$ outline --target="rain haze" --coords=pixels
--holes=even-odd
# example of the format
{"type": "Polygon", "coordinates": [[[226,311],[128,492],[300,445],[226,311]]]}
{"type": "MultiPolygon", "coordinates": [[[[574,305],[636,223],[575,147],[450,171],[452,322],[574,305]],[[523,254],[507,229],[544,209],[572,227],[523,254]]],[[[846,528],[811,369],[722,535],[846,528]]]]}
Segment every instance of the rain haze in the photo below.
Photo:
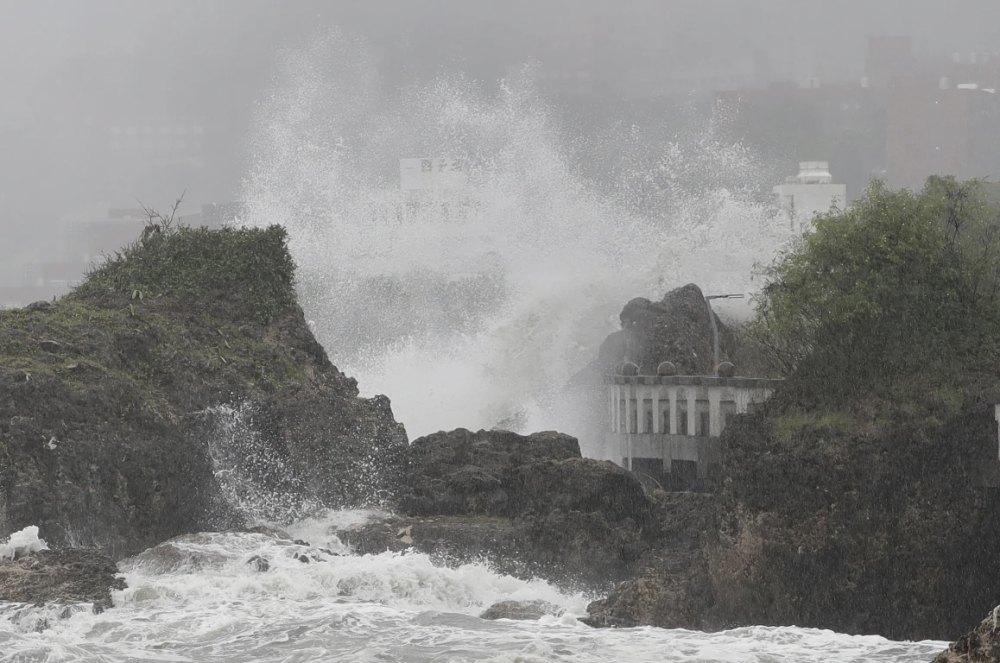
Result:
{"type": "Polygon", "coordinates": [[[594,661],[928,662],[957,638],[954,663],[997,651],[1000,586],[1000,224],[1000,2],[993,0],[0,0],[0,661],[594,661]]]}
{"type": "MultiPolygon", "coordinates": [[[[0,193],[5,262],[18,261],[21,250],[10,235],[30,243],[53,239],[47,225],[66,215],[108,206],[131,206],[137,198],[161,206],[186,189],[189,212],[202,203],[229,200],[239,196],[253,108],[273,74],[277,50],[300,44],[331,25],[368,42],[387,87],[456,70],[474,79],[497,80],[526,61],[537,60],[552,83],[542,87],[559,108],[614,118],[617,102],[645,103],[653,111],[696,90],[703,94],[815,79],[821,84],[855,82],[865,76],[869,37],[910,36],[916,58],[952,60],[953,55],[1000,51],[994,27],[1000,19],[1000,6],[993,2],[865,1],[800,2],[771,0],[602,2],[595,0],[470,2],[452,1],[347,2],[242,0],[198,2],[32,1],[3,0],[0,27],[0,147],[0,193]],[[155,125],[185,128],[202,127],[205,133],[187,163],[153,154],[141,161],[112,147],[114,131],[155,125]]],[[[16,277],[5,273],[4,286],[16,277]]]]}
{"type": "Polygon", "coordinates": [[[990,2],[574,1],[469,3],[453,0],[360,3],[252,0],[201,2],[6,2],[0,27],[0,232],[0,304],[19,305],[63,294],[92,266],[140,233],[146,207],[166,212],[183,193],[178,215],[188,225],[281,223],[290,229],[305,308],[335,363],[360,377],[363,391],[388,393],[415,434],[455,425],[555,425],[538,409],[552,409],[549,385],[566,382],[613,327],[619,302],[695,280],[710,288],[746,291],[752,265],[773,255],[780,243],[764,211],[779,184],[807,160],[822,160],[853,199],[877,176],[896,186],[919,187],[928,175],[942,172],[981,177],[1000,172],[997,90],[1000,7],[990,2]],[[458,155],[473,165],[477,215],[485,227],[471,244],[448,248],[432,233],[417,232],[423,247],[375,222],[401,188],[400,158],[458,155]],[[572,265],[594,261],[609,270],[584,287],[572,265]],[[965,115],[942,131],[936,115],[913,113],[913,104],[965,115]],[[541,278],[526,263],[542,260],[552,241],[564,245],[541,278]],[[563,309],[529,333],[523,328],[552,299],[563,309]],[[435,386],[419,397],[405,386],[431,374],[435,386]],[[358,273],[396,285],[356,285],[358,273]],[[444,402],[465,394],[465,405],[445,409],[444,402]],[[457,386],[490,383],[487,394],[457,386]],[[330,269],[357,266],[351,278],[330,269]],[[956,88],[976,86],[975,98],[956,88]]]}

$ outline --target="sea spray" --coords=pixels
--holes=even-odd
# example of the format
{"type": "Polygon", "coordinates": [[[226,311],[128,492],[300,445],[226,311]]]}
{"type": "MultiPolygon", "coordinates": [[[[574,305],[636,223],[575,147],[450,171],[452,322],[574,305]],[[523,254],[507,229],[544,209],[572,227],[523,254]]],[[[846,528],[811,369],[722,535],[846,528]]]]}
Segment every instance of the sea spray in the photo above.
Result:
{"type": "Polygon", "coordinates": [[[604,147],[620,140],[614,160],[584,144],[571,159],[553,115],[533,86],[531,68],[492,86],[453,76],[387,93],[362,46],[331,33],[285,53],[271,88],[259,102],[244,193],[250,224],[283,223],[289,230],[305,308],[334,363],[357,379],[364,394],[385,393],[412,436],[458,427],[558,428],[581,437],[585,454],[594,431],[584,430],[560,394],[568,379],[595,357],[600,343],[615,328],[622,305],[634,296],[660,297],[666,289],[694,280],[707,291],[749,291],[754,262],[768,260],[788,237],[760,202],[760,164],[746,149],[723,140],[716,125],[679,137],[664,130],[659,140],[640,140],[632,129],[600,138],[604,147]],[[467,181],[460,215],[440,205],[411,205],[398,185],[397,164],[402,157],[447,157],[465,163],[467,181]],[[585,177],[570,163],[588,157],[593,156],[585,177]]]}
{"type": "Polygon", "coordinates": [[[39,538],[39,528],[36,526],[28,526],[14,533],[4,542],[0,544],[0,560],[7,559],[14,559],[27,554],[48,549],[47,543],[43,540],[39,538]]]}
{"type": "Polygon", "coordinates": [[[264,438],[257,422],[258,413],[252,404],[243,403],[235,405],[223,405],[209,408],[199,414],[207,424],[205,431],[214,474],[227,507],[239,513],[250,526],[273,522],[290,522],[311,511],[315,507],[306,501],[296,474],[290,470],[284,457],[264,438]]]}

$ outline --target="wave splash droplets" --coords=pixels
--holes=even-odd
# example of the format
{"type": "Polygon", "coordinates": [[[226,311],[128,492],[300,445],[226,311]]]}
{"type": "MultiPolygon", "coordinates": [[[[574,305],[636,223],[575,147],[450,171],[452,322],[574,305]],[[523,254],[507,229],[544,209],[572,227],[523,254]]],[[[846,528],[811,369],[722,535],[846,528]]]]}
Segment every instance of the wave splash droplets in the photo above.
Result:
{"type": "Polygon", "coordinates": [[[250,224],[281,223],[288,228],[305,308],[332,359],[369,393],[386,393],[412,436],[458,427],[557,428],[587,438],[564,407],[553,407],[570,377],[596,356],[599,343],[616,327],[620,307],[633,296],[661,297],[663,290],[692,280],[709,289],[740,290],[746,286],[754,259],[768,259],[785,237],[772,226],[763,207],[748,201],[746,181],[760,168],[747,153],[712,139],[713,128],[679,141],[640,141],[626,131],[586,144],[571,158],[550,112],[532,88],[530,68],[490,90],[457,76],[387,94],[360,46],[331,34],[301,49],[286,52],[271,92],[260,102],[245,195],[250,224]],[[398,160],[405,157],[461,159],[468,180],[466,189],[441,201],[415,203],[398,188],[398,160]]]}

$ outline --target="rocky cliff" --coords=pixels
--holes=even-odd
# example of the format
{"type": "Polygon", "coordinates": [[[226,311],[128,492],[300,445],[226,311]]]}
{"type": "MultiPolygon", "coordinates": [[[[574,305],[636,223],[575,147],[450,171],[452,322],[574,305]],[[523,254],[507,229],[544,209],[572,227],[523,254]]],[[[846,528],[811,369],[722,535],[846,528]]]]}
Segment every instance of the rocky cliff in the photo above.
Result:
{"type": "MultiPolygon", "coordinates": [[[[969,628],[1000,597],[1000,505],[996,433],[992,404],[979,402],[950,374],[937,379],[901,387],[898,394],[857,400],[852,406],[834,409],[808,397],[790,381],[761,412],[732,418],[722,436],[723,458],[718,485],[713,494],[671,493],[668,502],[652,497],[660,535],[633,566],[635,574],[590,608],[592,624],[624,626],[646,625],[710,629],[753,624],[810,626],[850,633],[875,633],[898,639],[953,639],[969,628]]],[[[700,292],[692,285],[669,293],[660,304],[634,299],[622,312],[623,330],[606,342],[600,362],[607,366],[624,357],[638,364],[642,374],[654,374],[658,361],[671,360],[682,372],[710,370],[703,360],[711,337],[698,332],[709,325],[700,292]]],[[[732,343],[722,355],[742,366],[755,361],[738,337],[719,328],[732,343]]]]}
{"type": "Polygon", "coordinates": [[[59,302],[40,302],[22,309],[0,311],[0,539],[28,525],[38,525],[52,547],[91,546],[120,557],[185,532],[243,526],[250,515],[240,502],[248,490],[281,494],[283,509],[308,503],[335,506],[377,502],[399,479],[406,439],[385,398],[359,399],[356,383],[335,368],[312,335],[294,296],[293,267],[282,228],[213,231],[151,227],[141,240],[93,271],[79,288],[59,302]]]}
{"type": "MultiPolygon", "coordinates": [[[[620,314],[621,330],[609,336],[600,348],[598,362],[605,369],[627,360],[638,365],[640,374],[655,375],[659,364],[666,361],[673,362],[680,375],[708,375],[714,372],[714,340],[710,315],[704,295],[697,285],[690,284],[667,292],[658,303],[641,297],[627,303],[620,314]]],[[[720,342],[720,361],[739,362],[736,340],[731,330],[716,315],[716,321],[720,342]]]]}
{"type": "MultiPolygon", "coordinates": [[[[882,420],[867,413],[801,412],[779,398],[761,413],[736,417],[723,433],[722,483],[713,498],[712,517],[690,522],[666,516],[689,542],[678,554],[665,554],[670,548],[647,555],[639,564],[640,572],[591,608],[592,618],[598,624],[709,628],[762,624],[826,628],[847,633],[878,634],[895,639],[953,639],[966,630],[1000,596],[1000,501],[996,490],[981,483],[985,464],[996,464],[996,433],[991,408],[979,407],[946,422],[882,420]]],[[[689,505],[699,496],[681,493],[674,498],[689,505]]]]}
{"type": "Polygon", "coordinates": [[[523,577],[543,577],[568,587],[605,588],[632,575],[641,556],[655,544],[658,531],[653,504],[635,478],[614,464],[581,458],[577,439],[552,432],[523,436],[500,430],[472,432],[460,429],[416,439],[407,452],[406,474],[398,498],[399,516],[344,533],[344,537],[359,553],[414,548],[447,563],[461,563],[486,558],[500,571],[523,577]]]}

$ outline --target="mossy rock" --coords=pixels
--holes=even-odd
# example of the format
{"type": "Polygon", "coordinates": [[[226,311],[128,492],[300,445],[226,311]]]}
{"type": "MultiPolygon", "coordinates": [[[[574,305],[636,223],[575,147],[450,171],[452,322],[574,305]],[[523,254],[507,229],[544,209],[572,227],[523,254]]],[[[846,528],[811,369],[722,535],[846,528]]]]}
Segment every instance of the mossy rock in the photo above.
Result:
{"type": "Polygon", "coordinates": [[[132,552],[185,532],[242,526],[245,514],[221,490],[215,473],[212,443],[222,434],[211,412],[228,407],[249,412],[267,467],[247,467],[264,489],[295,490],[295,500],[329,507],[370,505],[384,498],[398,482],[406,431],[393,419],[387,398],[359,399],[356,382],[336,369],[310,331],[294,293],[294,268],[282,227],[263,229],[176,229],[148,234],[90,273],[83,284],[61,300],[0,312],[0,539],[26,525],[38,525],[51,545],[77,544],[99,547],[115,555],[132,552]]]}

